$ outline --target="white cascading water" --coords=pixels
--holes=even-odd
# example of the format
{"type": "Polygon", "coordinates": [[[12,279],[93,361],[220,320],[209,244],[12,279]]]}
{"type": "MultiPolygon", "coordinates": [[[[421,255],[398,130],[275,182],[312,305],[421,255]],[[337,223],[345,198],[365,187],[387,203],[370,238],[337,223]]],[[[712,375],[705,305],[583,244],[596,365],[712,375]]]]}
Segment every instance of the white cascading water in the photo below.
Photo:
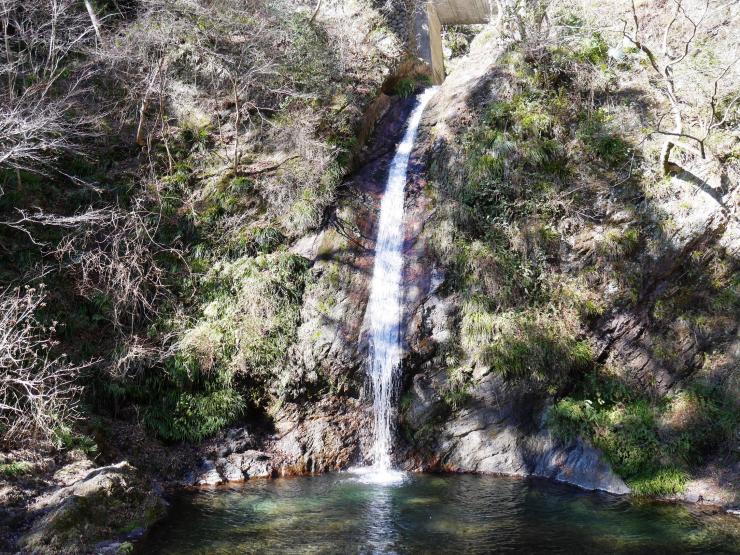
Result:
{"type": "Polygon", "coordinates": [[[391,456],[393,424],[391,419],[395,377],[402,355],[401,338],[402,304],[401,284],[403,267],[404,209],[404,196],[407,177],[408,164],[424,109],[437,90],[430,87],[420,95],[417,105],[409,116],[407,129],[392,161],[381,205],[375,253],[375,259],[368,308],[370,336],[370,350],[369,371],[373,391],[374,433],[372,451],[372,466],[363,471],[375,481],[394,481],[400,477],[391,470],[391,456]]]}

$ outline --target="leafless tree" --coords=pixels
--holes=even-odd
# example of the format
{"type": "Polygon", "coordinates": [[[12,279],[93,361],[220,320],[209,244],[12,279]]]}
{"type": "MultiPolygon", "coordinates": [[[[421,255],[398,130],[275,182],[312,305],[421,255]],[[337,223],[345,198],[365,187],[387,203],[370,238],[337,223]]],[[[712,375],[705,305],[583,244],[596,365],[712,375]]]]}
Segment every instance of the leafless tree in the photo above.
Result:
{"type": "Polygon", "coordinates": [[[95,32],[98,39],[102,40],[101,32],[100,28],[101,28],[100,22],[91,1],[89,0],[84,0],[84,4],[89,15],[90,20],[95,32]]]}
{"type": "Polygon", "coordinates": [[[146,209],[144,199],[139,197],[127,211],[116,208],[87,209],[73,216],[62,216],[46,213],[39,209],[32,211],[17,209],[17,218],[0,223],[26,234],[32,243],[51,250],[66,270],[74,273],[80,293],[85,296],[102,294],[111,300],[113,313],[112,322],[119,331],[130,330],[145,317],[154,313],[158,303],[169,295],[165,281],[166,271],[158,260],[165,255],[182,259],[182,253],[173,246],[165,246],[156,241],[158,214],[146,209]],[[59,244],[53,246],[41,243],[36,239],[38,227],[51,227],[70,231],[59,244]]]}
{"type": "Polygon", "coordinates": [[[320,11],[322,4],[322,0],[318,0],[315,8],[310,19],[310,23],[313,24],[317,17],[320,11]]]}
{"type": "Polygon", "coordinates": [[[0,168],[43,173],[52,168],[60,154],[82,154],[82,141],[90,137],[93,117],[83,114],[90,111],[81,109],[81,100],[89,90],[87,84],[91,76],[91,68],[82,64],[71,64],[71,60],[85,52],[95,28],[75,0],[52,0],[48,2],[27,2],[20,0],[0,0],[0,24],[3,35],[0,47],[0,168]]]}
{"type": "Polygon", "coordinates": [[[37,312],[44,306],[45,292],[43,285],[36,288],[13,288],[0,292],[0,432],[3,442],[9,446],[16,446],[31,440],[49,440],[60,423],[68,424],[78,417],[78,396],[80,389],[77,379],[84,366],[70,363],[64,354],[55,355],[51,354],[57,343],[54,338],[56,323],[45,325],[37,318],[37,312]]]}
{"type": "Polygon", "coordinates": [[[550,21],[548,12],[556,2],[549,0],[496,0],[497,16],[494,25],[501,35],[502,40],[507,41],[525,42],[537,47],[550,34],[550,21]]]}
{"type": "Polygon", "coordinates": [[[83,221],[55,248],[55,253],[67,270],[74,273],[80,293],[86,296],[101,294],[111,300],[112,322],[119,331],[132,330],[145,318],[154,314],[159,302],[170,296],[166,281],[166,271],[159,260],[165,255],[180,257],[180,253],[175,247],[162,245],[156,239],[158,215],[146,209],[143,200],[138,200],[129,210],[114,209],[90,210],[82,215],[83,221]]]}
{"type": "Polygon", "coordinates": [[[674,75],[675,68],[690,56],[702,25],[709,10],[709,0],[705,0],[697,15],[690,15],[684,5],[684,0],[672,0],[672,8],[669,18],[662,31],[662,40],[659,45],[651,44],[643,37],[641,22],[634,0],[631,3],[632,25],[625,20],[622,35],[645,55],[653,72],[659,79],[659,90],[670,106],[670,115],[673,121],[673,130],[662,129],[662,122],[665,116],[661,117],[654,132],[666,137],[661,150],[660,159],[661,168],[666,175],[673,167],[670,160],[671,152],[676,147],[701,158],[706,158],[715,156],[707,149],[707,140],[713,132],[726,123],[740,96],[735,90],[734,95],[724,107],[724,117],[719,112],[719,93],[720,83],[737,60],[737,58],[725,68],[714,81],[711,96],[707,101],[708,106],[704,110],[707,114],[698,126],[698,132],[688,129],[685,120],[684,107],[685,103],[677,87],[674,75]]]}
{"type": "Polygon", "coordinates": [[[55,214],[50,214],[36,208],[33,212],[26,209],[16,208],[16,218],[3,221],[0,222],[1,225],[17,230],[25,234],[34,245],[41,247],[49,246],[38,240],[33,229],[42,226],[53,227],[63,229],[74,230],[87,225],[96,225],[108,218],[108,210],[100,209],[91,209],[76,215],[68,216],[62,216],[55,214]]]}

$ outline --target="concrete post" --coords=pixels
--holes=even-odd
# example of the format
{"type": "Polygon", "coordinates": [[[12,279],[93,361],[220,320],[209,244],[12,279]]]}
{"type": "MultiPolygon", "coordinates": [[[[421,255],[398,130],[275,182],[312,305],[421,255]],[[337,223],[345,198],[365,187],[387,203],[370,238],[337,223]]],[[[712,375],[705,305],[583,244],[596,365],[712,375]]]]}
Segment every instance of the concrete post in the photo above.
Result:
{"type": "Polygon", "coordinates": [[[435,8],[432,3],[428,3],[426,7],[428,25],[430,57],[432,70],[432,76],[433,84],[438,85],[442,83],[446,76],[444,61],[441,32],[442,32],[442,27],[435,8]]]}

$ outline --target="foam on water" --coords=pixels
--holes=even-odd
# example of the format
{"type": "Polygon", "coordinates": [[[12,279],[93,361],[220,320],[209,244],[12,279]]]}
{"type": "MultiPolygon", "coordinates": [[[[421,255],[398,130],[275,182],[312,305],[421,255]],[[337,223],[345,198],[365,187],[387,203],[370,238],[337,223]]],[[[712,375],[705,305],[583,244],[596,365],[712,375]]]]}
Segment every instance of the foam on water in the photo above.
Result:
{"type": "Polygon", "coordinates": [[[365,484],[388,485],[397,485],[403,483],[409,478],[409,474],[402,471],[390,469],[380,469],[373,465],[365,467],[354,467],[348,470],[348,472],[353,480],[365,484]]]}

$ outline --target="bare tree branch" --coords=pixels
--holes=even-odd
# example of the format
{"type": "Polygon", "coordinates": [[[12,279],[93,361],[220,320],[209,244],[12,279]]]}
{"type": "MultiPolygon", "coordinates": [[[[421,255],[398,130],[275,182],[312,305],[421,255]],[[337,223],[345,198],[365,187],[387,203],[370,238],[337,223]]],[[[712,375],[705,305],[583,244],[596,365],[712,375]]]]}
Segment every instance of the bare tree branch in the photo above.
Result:
{"type": "Polygon", "coordinates": [[[37,318],[37,313],[45,304],[45,291],[42,285],[37,288],[17,288],[0,291],[0,426],[2,442],[7,446],[18,446],[31,441],[49,441],[58,427],[72,422],[79,416],[78,407],[80,387],[77,381],[79,373],[90,364],[76,365],[69,362],[64,354],[55,356],[50,353],[57,344],[53,338],[56,328],[55,321],[46,327],[37,318]]]}

